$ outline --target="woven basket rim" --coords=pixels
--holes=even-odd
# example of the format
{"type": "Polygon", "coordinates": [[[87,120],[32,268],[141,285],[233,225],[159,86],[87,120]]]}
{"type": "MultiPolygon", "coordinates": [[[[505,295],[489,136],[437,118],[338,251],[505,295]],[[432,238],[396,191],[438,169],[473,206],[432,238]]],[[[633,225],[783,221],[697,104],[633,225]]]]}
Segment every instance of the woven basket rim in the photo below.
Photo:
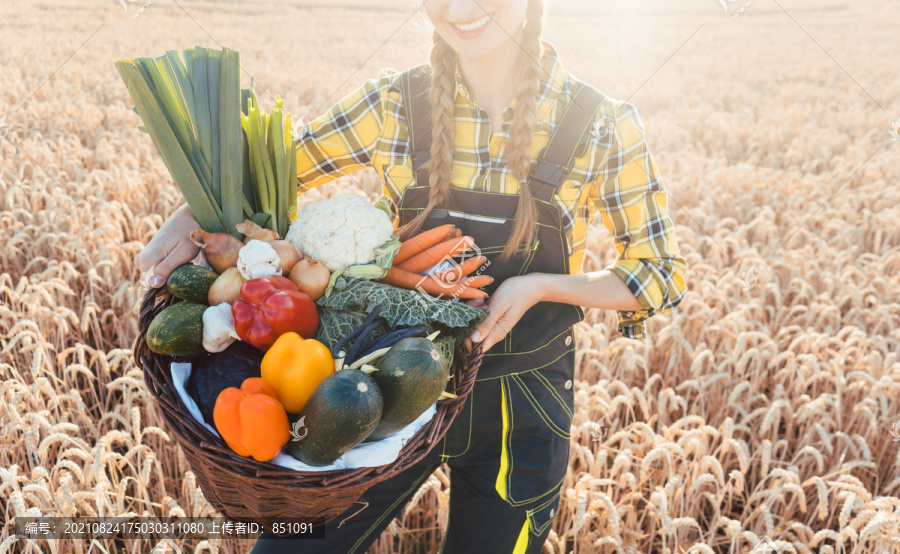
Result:
{"type": "MultiPolygon", "coordinates": [[[[195,473],[203,472],[230,475],[235,479],[284,484],[296,492],[302,488],[333,492],[358,490],[360,494],[367,488],[405,469],[424,457],[443,436],[460,411],[473,385],[483,358],[481,343],[477,343],[469,355],[461,345],[456,347],[447,390],[456,394],[456,399],[439,399],[436,414],[415,435],[406,441],[397,458],[392,462],[380,466],[320,471],[308,471],[292,469],[240,456],[231,450],[220,437],[213,434],[189,412],[175,389],[171,376],[170,364],[183,358],[157,354],[148,349],[145,338],[149,323],[158,312],[180,300],[170,295],[164,287],[148,290],[141,305],[139,325],[140,331],[133,349],[135,362],[142,371],[146,385],[167,425],[179,444],[203,459],[207,467],[199,468],[192,467],[195,473]]],[[[248,495],[253,490],[248,486],[248,495]]]]}

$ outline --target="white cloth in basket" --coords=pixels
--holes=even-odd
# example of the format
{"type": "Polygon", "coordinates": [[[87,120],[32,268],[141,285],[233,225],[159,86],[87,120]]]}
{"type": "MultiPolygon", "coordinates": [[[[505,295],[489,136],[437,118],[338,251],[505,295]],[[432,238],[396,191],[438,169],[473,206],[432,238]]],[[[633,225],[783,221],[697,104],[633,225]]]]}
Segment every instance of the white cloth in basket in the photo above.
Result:
{"type": "MultiPolygon", "coordinates": [[[[404,444],[432,419],[436,412],[436,402],[409,425],[388,438],[368,443],[361,443],[352,448],[330,465],[324,466],[309,466],[283,452],[268,462],[282,467],[302,471],[321,471],[367,467],[374,467],[390,463],[396,460],[404,444]]],[[[186,384],[191,372],[191,363],[171,363],[171,372],[174,385],[182,401],[193,417],[204,425],[216,436],[220,436],[214,427],[205,421],[193,398],[186,392],[186,384]]]]}

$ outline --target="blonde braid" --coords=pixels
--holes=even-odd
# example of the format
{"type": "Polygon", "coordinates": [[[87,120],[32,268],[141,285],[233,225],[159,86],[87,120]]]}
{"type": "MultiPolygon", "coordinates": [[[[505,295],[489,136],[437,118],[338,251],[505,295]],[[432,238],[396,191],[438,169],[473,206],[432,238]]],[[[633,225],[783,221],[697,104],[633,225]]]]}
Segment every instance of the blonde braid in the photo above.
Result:
{"type": "Polygon", "coordinates": [[[501,254],[500,259],[505,260],[514,255],[518,247],[530,245],[533,239],[533,228],[538,216],[536,203],[526,181],[531,170],[531,147],[534,128],[542,67],[543,47],[541,40],[544,9],[543,0],[529,0],[525,25],[523,30],[521,43],[525,64],[521,84],[516,96],[515,116],[511,125],[508,143],[508,166],[510,174],[520,182],[519,199],[515,216],[513,230],[509,241],[501,254]]]}
{"type": "MultiPolygon", "coordinates": [[[[541,40],[544,9],[543,0],[529,0],[521,41],[526,65],[516,97],[516,107],[508,144],[508,162],[510,174],[521,182],[513,230],[509,241],[501,255],[500,260],[509,259],[521,245],[529,245],[533,238],[533,229],[537,216],[537,208],[530,189],[525,183],[530,171],[531,147],[542,67],[543,46],[541,40]]],[[[418,233],[429,213],[449,196],[451,179],[456,85],[455,81],[457,58],[456,52],[434,31],[434,48],[431,53],[432,83],[430,98],[433,125],[432,134],[431,159],[429,165],[429,198],[425,209],[405,226],[400,235],[401,240],[406,240],[418,233]]]]}
{"type": "Polygon", "coordinates": [[[425,209],[404,227],[400,236],[404,241],[418,233],[429,213],[449,196],[452,171],[452,156],[454,135],[457,53],[434,31],[434,46],[431,52],[432,78],[432,86],[430,92],[430,102],[432,109],[432,133],[431,156],[428,169],[429,173],[429,198],[425,209]]]}

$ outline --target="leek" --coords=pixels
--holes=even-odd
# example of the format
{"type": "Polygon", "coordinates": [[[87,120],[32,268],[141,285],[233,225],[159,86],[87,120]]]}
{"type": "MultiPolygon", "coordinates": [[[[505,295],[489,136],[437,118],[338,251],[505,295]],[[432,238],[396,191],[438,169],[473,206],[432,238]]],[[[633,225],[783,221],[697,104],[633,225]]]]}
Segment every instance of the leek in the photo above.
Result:
{"type": "Polygon", "coordinates": [[[225,47],[220,62],[220,91],[221,105],[233,107],[219,111],[219,167],[220,203],[225,221],[233,227],[245,219],[244,206],[242,155],[242,133],[240,103],[241,98],[240,83],[240,56],[238,52],[225,47]]]}
{"type": "Polygon", "coordinates": [[[258,194],[261,212],[269,216],[273,230],[284,236],[296,216],[297,184],[297,169],[290,114],[283,112],[283,100],[277,97],[275,109],[268,114],[261,110],[252,84],[241,121],[248,141],[250,176],[253,190],[258,194]]]}
{"type": "Polygon", "coordinates": [[[290,114],[283,112],[283,101],[278,97],[274,110],[268,114],[260,108],[252,78],[250,88],[240,87],[240,53],[227,47],[219,50],[197,47],[180,52],[170,50],[160,57],[116,61],[116,67],[135,105],[132,109],[141,117],[140,130],[149,134],[175,182],[203,229],[209,232],[227,232],[241,239],[243,235],[234,226],[249,219],[284,236],[296,215],[297,189],[297,170],[290,114]]]}
{"type": "Polygon", "coordinates": [[[209,198],[207,189],[201,181],[181,147],[159,104],[153,96],[150,87],[138,65],[130,60],[117,61],[117,68],[125,83],[139,113],[143,114],[142,119],[173,179],[190,206],[202,228],[210,232],[223,232],[225,229],[218,206],[209,198]]]}

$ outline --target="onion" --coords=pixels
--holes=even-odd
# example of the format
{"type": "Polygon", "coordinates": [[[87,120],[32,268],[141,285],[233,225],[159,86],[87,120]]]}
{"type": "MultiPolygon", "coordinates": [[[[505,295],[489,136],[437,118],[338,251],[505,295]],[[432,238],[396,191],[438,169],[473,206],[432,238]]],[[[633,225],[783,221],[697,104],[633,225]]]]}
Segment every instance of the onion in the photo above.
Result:
{"type": "Polygon", "coordinates": [[[311,259],[305,258],[296,263],[290,272],[289,279],[298,286],[299,290],[310,296],[313,300],[317,300],[323,296],[328,285],[331,275],[330,271],[321,263],[311,259]]]}
{"type": "Polygon", "coordinates": [[[243,245],[241,241],[232,235],[225,233],[210,233],[199,229],[192,232],[190,237],[193,242],[202,249],[205,258],[208,264],[217,272],[221,274],[227,269],[236,266],[239,252],[243,245]]]}
{"type": "Polygon", "coordinates": [[[240,296],[240,291],[241,287],[245,281],[237,267],[232,267],[225,270],[214,282],[208,292],[208,301],[211,307],[224,303],[233,304],[240,296]]]}
{"type": "Polygon", "coordinates": [[[279,239],[279,235],[275,231],[261,227],[248,218],[242,223],[235,225],[237,231],[245,235],[246,237],[244,243],[245,244],[252,240],[260,240],[264,242],[270,242],[279,239]]]}
{"type": "Polygon", "coordinates": [[[275,240],[268,243],[275,249],[281,263],[282,275],[287,275],[298,262],[299,260],[299,254],[293,244],[285,240],[275,240]]]}

